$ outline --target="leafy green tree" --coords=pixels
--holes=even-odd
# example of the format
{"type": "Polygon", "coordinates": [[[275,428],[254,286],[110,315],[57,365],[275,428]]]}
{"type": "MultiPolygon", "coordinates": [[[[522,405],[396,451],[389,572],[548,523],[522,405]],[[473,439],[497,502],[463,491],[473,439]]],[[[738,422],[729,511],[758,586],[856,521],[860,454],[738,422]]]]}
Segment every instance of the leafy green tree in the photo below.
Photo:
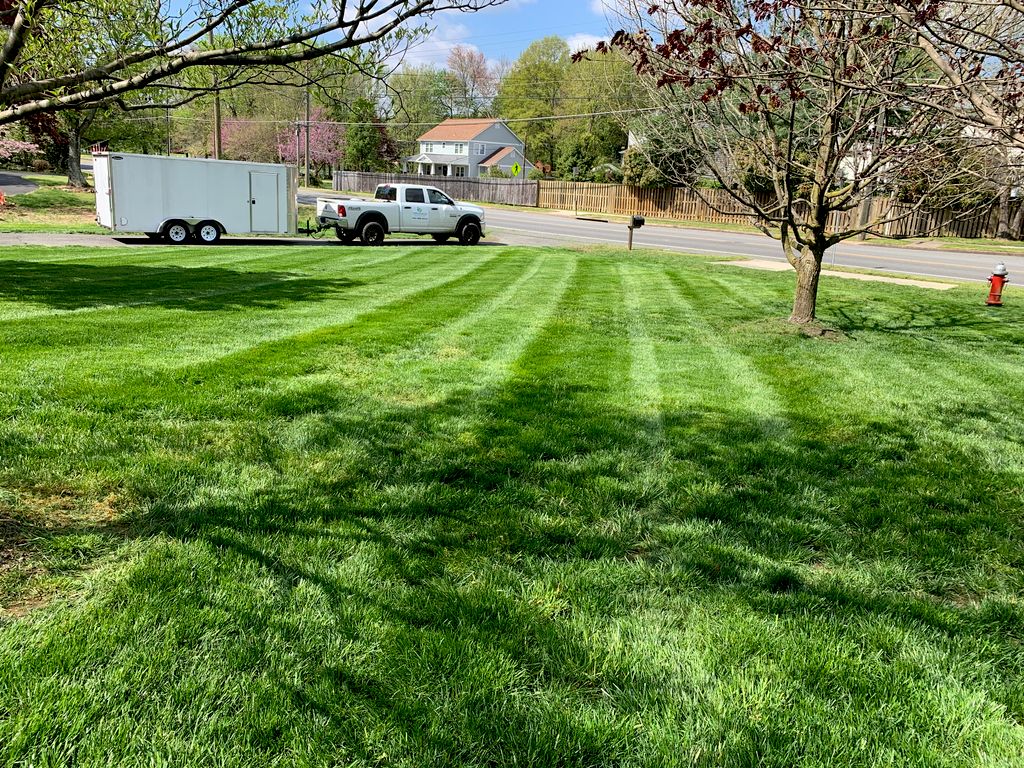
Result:
{"type": "Polygon", "coordinates": [[[428,126],[436,124],[451,116],[451,81],[444,69],[431,65],[407,66],[388,79],[388,101],[390,105],[390,120],[394,125],[390,130],[403,156],[416,153],[418,137],[426,131],[428,126]]]}
{"type": "MultiPolygon", "coordinates": [[[[499,85],[495,106],[497,115],[511,119],[548,117],[558,114],[571,61],[570,50],[566,42],[557,36],[550,36],[534,42],[525,50],[499,85]]],[[[532,159],[545,159],[551,166],[555,165],[559,128],[558,121],[546,120],[515,125],[515,131],[525,140],[528,156],[532,159]]]]}
{"type": "MultiPolygon", "coordinates": [[[[251,73],[265,67],[285,67],[328,57],[337,58],[375,46],[381,50],[380,61],[399,51],[410,37],[409,23],[443,9],[469,11],[501,4],[506,0],[362,0],[358,3],[332,2],[297,3],[292,0],[237,0],[221,3],[197,2],[169,3],[158,0],[13,0],[0,45],[0,125],[15,121],[30,114],[86,108],[111,103],[152,86],[181,87],[180,77],[189,70],[205,67],[224,68],[234,79],[218,84],[225,87],[252,80],[251,73]],[[213,36],[215,45],[197,44],[213,36]]],[[[194,94],[180,90],[174,102],[187,101],[194,94]]]]}
{"type": "Polygon", "coordinates": [[[347,126],[345,144],[345,167],[350,170],[361,171],[392,171],[399,159],[397,148],[379,117],[374,103],[366,99],[358,99],[351,108],[349,122],[354,124],[347,126]]]}

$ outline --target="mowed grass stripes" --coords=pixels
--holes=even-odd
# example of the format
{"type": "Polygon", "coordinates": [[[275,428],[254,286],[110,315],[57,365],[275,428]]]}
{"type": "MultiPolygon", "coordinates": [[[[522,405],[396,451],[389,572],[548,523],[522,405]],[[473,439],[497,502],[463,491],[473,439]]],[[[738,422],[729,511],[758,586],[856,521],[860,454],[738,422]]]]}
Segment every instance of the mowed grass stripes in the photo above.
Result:
{"type": "Polygon", "coordinates": [[[943,292],[825,278],[820,310],[838,336],[810,339],[781,323],[791,295],[791,276],[726,268],[706,259],[606,249],[397,247],[339,248],[7,249],[0,264],[0,765],[457,766],[1019,766],[1024,750],[1024,302],[987,309],[976,285],[943,292]]]}

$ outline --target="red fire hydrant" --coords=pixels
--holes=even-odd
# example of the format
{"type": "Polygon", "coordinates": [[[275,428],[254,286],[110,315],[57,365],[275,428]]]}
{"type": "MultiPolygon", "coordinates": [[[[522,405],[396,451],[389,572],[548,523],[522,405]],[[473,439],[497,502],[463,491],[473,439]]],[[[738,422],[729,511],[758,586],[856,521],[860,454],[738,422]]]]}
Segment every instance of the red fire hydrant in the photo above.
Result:
{"type": "Polygon", "coordinates": [[[996,266],[992,274],[988,279],[991,285],[990,292],[987,299],[986,304],[990,306],[1002,306],[1001,295],[1004,285],[1009,281],[1008,272],[1004,263],[1000,262],[996,266]]]}

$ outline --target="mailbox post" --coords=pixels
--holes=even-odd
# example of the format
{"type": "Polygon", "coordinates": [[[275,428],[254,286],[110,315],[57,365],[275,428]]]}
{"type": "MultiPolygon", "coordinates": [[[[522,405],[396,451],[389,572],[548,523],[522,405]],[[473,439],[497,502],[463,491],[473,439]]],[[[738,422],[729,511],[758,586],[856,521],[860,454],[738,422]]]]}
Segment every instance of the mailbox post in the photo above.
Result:
{"type": "Polygon", "coordinates": [[[645,223],[645,218],[638,215],[633,215],[628,226],[628,250],[632,251],[633,241],[633,230],[642,227],[645,223]]]}

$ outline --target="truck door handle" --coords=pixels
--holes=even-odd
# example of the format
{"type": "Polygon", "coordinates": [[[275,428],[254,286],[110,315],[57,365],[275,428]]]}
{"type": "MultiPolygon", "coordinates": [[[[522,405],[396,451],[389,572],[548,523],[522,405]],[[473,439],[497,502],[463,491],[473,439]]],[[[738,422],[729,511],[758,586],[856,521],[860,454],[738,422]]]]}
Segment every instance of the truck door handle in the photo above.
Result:
{"type": "Polygon", "coordinates": [[[435,206],[433,206],[432,205],[431,210],[435,210],[435,211],[439,209],[435,206]]]}
{"type": "Polygon", "coordinates": [[[411,210],[411,206],[404,206],[404,209],[411,210]]]}

